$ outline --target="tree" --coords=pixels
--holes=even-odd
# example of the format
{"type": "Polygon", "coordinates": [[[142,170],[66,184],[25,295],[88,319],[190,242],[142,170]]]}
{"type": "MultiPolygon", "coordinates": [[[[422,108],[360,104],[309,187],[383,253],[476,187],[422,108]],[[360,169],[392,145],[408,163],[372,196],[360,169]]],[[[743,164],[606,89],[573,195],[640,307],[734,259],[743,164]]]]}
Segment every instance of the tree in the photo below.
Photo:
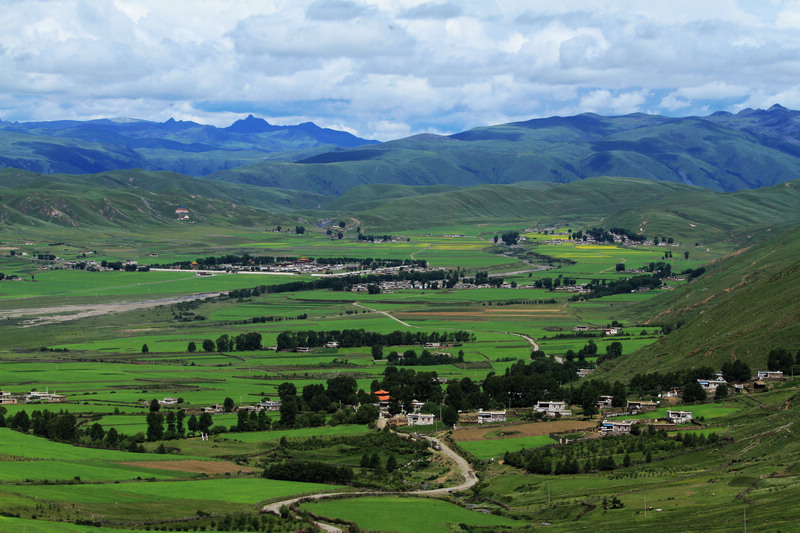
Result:
{"type": "Polygon", "coordinates": [[[625,264],[623,263],[617,263],[615,266],[615,268],[617,272],[624,271],[625,269],[625,264]]]}
{"type": "Polygon", "coordinates": [[[785,374],[789,374],[791,373],[795,358],[786,349],[781,348],[770,350],[767,361],[767,368],[771,371],[781,371],[785,374]]]}
{"type": "Polygon", "coordinates": [[[149,348],[147,344],[146,343],[142,345],[141,352],[144,354],[148,354],[149,352],[149,348]]]}
{"type": "Polygon", "coordinates": [[[198,419],[196,415],[192,414],[189,418],[188,422],[187,423],[187,428],[189,432],[194,433],[198,431],[198,419]]]}
{"type": "Polygon", "coordinates": [[[397,460],[394,454],[392,454],[387,458],[386,465],[386,471],[390,473],[395,471],[396,470],[398,466],[397,464],[397,460]]]}
{"type": "Polygon", "coordinates": [[[299,235],[303,234],[305,231],[305,227],[301,225],[297,225],[295,228],[295,233],[299,235]]]}
{"type": "Polygon", "coordinates": [[[515,231],[504,232],[501,236],[501,238],[506,245],[513,245],[518,243],[519,237],[519,232],[515,231]]]}
{"type": "Polygon", "coordinates": [[[188,342],[187,351],[192,353],[195,352],[196,352],[197,348],[196,343],[193,341],[188,342]]]}
{"type": "Polygon", "coordinates": [[[221,352],[225,351],[229,351],[233,349],[233,340],[226,334],[222,334],[216,341],[217,351],[221,352]]]}
{"type": "Polygon", "coordinates": [[[278,386],[277,391],[278,395],[282,401],[286,398],[290,396],[296,396],[297,392],[296,386],[290,382],[283,382],[278,386]]]}
{"type": "Polygon", "coordinates": [[[157,399],[153,398],[150,403],[149,406],[149,411],[152,412],[158,412],[160,409],[160,405],[157,399]]]}
{"type": "Polygon", "coordinates": [[[208,433],[209,429],[213,424],[213,420],[211,414],[207,412],[203,412],[200,416],[197,421],[197,430],[203,433],[208,433]]]}
{"type": "Polygon", "coordinates": [[[119,440],[119,435],[117,430],[113,426],[105,433],[105,444],[110,447],[116,446],[119,440]]]}
{"type": "Polygon", "coordinates": [[[224,412],[228,413],[232,412],[235,406],[235,403],[233,399],[229,397],[224,398],[223,407],[224,412]]]}
{"type": "Polygon", "coordinates": [[[705,391],[698,381],[693,380],[686,383],[683,388],[683,400],[688,403],[703,401],[705,401],[707,396],[705,391]]]}
{"type": "Polygon", "coordinates": [[[688,260],[690,254],[689,251],[685,251],[684,254],[685,261],[686,260],[688,260]]]}
{"type": "Polygon", "coordinates": [[[26,433],[28,432],[31,426],[31,421],[29,416],[26,411],[22,410],[23,411],[19,411],[13,416],[9,425],[13,428],[15,428],[21,432],[26,433]]]}
{"type": "Polygon", "coordinates": [[[739,383],[747,381],[751,378],[751,370],[748,364],[741,360],[738,359],[734,361],[729,361],[723,364],[721,370],[725,381],[732,383],[739,383]]]}
{"type": "Polygon", "coordinates": [[[210,339],[205,339],[202,344],[203,350],[206,352],[211,352],[215,350],[215,342],[210,339]]]}
{"type": "Polygon", "coordinates": [[[95,441],[101,440],[105,436],[105,432],[100,424],[96,422],[89,428],[88,434],[91,439],[95,441]]]}
{"type": "Polygon", "coordinates": [[[371,350],[372,356],[374,360],[381,360],[383,356],[383,347],[380,345],[373,345],[371,350]]]}
{"type": "Polygon", "coordinates": [[[163,438],[164,432],[163,424],[164,418],[160,413],[152,411],[147,415],[147,440],[152,442],[163,438]]]}
{"type": "Polygon", "coordinates": [[[294,395],[283,398],[282,397],[280,409],[280,419],[279,424],[283,427],[294,427],[299,409],[294,395]]]}
{"type": "Polygon", "coordinates": [[[345,228],[346,226],[346,222],[342,220],[338,222],[338,226],[341,228],[345,228]]]}
{"type": "Polygon", "coordinates": [[[442,421],[445,426],[453,426],[457,424],[459,419],[459,415],[457,410],[453,407],[448,405],[442,408],[442,421]]]}
{"type": "Polygon", "coordinates": [[[729,393],[729,390],[726,384],[721,384],[716,387],[714,398],[716,400],[723,400],[727,398],[729,393]]]}

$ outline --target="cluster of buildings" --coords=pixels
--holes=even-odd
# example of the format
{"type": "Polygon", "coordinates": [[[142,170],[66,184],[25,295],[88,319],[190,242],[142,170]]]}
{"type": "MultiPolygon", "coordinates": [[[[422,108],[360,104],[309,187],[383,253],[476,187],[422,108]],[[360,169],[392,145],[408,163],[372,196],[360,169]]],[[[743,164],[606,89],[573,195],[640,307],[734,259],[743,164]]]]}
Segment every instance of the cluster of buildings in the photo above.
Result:
{"type": "Polygon", "coordinates": [[[0,405],[42,403],[60,403],[65,401],[67,396],[63,394],[59,394],[39,391],[32,391],[25,393],[13,393],[6,391],[0,391],[0,405]]]}

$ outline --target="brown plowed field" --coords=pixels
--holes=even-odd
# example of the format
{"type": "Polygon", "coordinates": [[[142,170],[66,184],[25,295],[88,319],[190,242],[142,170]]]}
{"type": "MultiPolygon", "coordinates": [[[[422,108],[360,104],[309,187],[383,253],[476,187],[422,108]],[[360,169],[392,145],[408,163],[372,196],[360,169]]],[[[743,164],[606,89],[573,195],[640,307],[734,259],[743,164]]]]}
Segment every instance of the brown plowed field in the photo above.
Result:
{"type": "Polygon", "coordinates": [[[558,420],[556,421],[541,422],[484,427],[472,427],[464,429],[459,429],[453,432],[452,436],[455,441],[471,441],[484,440],[488,438],[494,439],[520,437],[529,436],[544,435],[572,430],[585,430],[598,427],[596,421],[570,420],[558,420]],[[487,434],[498,432],[499,431],[515,432],[505,437],[499,436],[486,437],[487,434]]]}

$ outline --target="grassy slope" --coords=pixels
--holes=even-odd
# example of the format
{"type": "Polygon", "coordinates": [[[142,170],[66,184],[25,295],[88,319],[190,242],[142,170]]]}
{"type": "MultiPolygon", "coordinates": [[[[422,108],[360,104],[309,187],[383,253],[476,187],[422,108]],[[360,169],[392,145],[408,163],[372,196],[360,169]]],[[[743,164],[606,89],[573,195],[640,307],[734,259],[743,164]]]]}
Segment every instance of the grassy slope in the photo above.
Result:
{"type": "MultiPolygon", "coordinates": [[[[624,227],[650,235],[668,235],[687,242],[712,242],[737,237],[772,226],[783,227],[800,223],[800,180],[753,191],[739,191],[735,193],[719,193],[696,187],[667,182],[629,178],[599,177],[533,191],[524,184],[506,185],[487,185],[388,200],[384,205],[359,213],[358,218],[368,224],[382,228],[410,228],[442,225],[454,219],[469,223],[483,223],[491,221],[523,221],[542,224],[586,222],[611,227],[624,227]]],[[[757,234],[753,240],[761,240],[757,234]]]]}
{"type": "Polygon", "coordinates": [[[638,114],[621,117],[602,117],[586,114],[573,117],[546,119],[481,128],[447,137],[421,135],[377,145],[324,154],[294,163],[265,162],[215,173],[210,178],[261,185],[304,189],[338,195],[357,185],[373,183],[474,185],[532,180],[561,183],[605,175],[636,177],[699,185],[722,191],[771,185],[793,178],[797,155],[776,148],[762,138],[726,125],[698,118],[674,119],[638,114]]]}
{"type": "Polygon", "coordinates": [[[654,323],[684,324],[657,343],[608,364],[609,373],[615,377],[629,376],[646,368],[650,371],[675,369],[687,365],[710,365],[718,369],[725,361],[741,358],[755,368],[765,368],[769,349],[783,347],[794,351],[800,344],[800,274],[800,231],[793,229],[709,265],[705,274],[693,282],[639,305],[633,313],[639,316],[651,316],[654,323]]]}
{"type": "Polygon", "coordinates": [[[316,207],[325,198],[314,194],[227,184],[196,179],[178,174],[137,170],[121,170],[81,176],[59,175],[44,175],[13,169],[0,170],[0,222],[9,225],[38,225],[52,223],[63,226],[134,226],[161,225],[167,220],[173,220],[175,208],[182,204],[189,209],[193,220],[229,224],[240,224],[263,219],[273,213],[283,213],[299,209],[316,207]]]}

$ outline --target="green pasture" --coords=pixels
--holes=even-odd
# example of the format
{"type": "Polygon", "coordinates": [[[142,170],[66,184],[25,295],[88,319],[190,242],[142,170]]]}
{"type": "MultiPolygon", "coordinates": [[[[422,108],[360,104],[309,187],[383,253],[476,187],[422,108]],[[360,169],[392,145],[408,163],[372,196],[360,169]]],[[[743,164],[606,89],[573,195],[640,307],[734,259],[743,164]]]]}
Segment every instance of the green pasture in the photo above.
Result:
{"type": "Polygon", "coordinates": [[[497,460],[501,459],[506,451],[517,451],[524,448],[528,449],[552,444],[557,442],[545,434],[535,436],[501,438],[488,440],[468,441],[459,441],[457,445],[480,459],[486,460],[493,459],[497,460]]]}
{"type": "MultiPolygon", "coordinates": [[[[0,482],[16,482],[73,481],[77,479],[83,482],[97,482],[134,480],[144,478],[153,478],[161,480],[187,478],[196,475],[186,472],[145,468],[106,462],[93,462],[85,460],[75,460],[71,462],[54,460],[36,460],[32,461],[0,461],[0,482]]],[[[135,454],[140,461],[147,461],[151,460],[149,455],[135,454]]]]}
{"type": "Polygon", "coordinates": [[[445,533],[452,531],[451,527],[462,523],[472,526],[490,528],[509,528],[524,526],[524,522],[504,517],[468,510],[443,500],[428,498],[419,498],[391,496],[387,497],[364,497],[351,499],[325,500],[303,504],[302,508],[320,516],[345,520],[356,523],[359,528],[374,531],[415,532],[445,533]]]}
{"type": "MultiPolygon", "coordinates": [[[[0,530],[9,532],[40,533],[97,533],[99,528],[92,526],[82,526],[76,525],[70,522],[61,522],[16,518],[8,517],[0,515],[0,530]]],[[[101,533],[130,533],[131,529],[127,529],[108,527],[104,527],[101,533]]]]}
{"type": "Polygon", "coordinates": [[[5,428],[0,428],[0,442],[2,442],[2,449],[0,453],[6,455],[31,459],[45,460],[43,459],[66,461],[95,461],[126,462],[147,460],[156,461],[173,460],[174,456],[154,454],[144,454],[113,450],[80,447],[56,442],[40,437],[21,433],[5,428]]]}
{"type": "Polygon", "coordinates": [[[209,501],[255,505],[259,503],[290,496],[325,491],[341,491],[346,487],[332,485],[274,480],[259,478],[233,478],[184,481],[168,481],[113,484],[66,485],[54,486],[46,485],[4,486],[3,491],[42,500],[59,502],[76,501],[85,505],[96,504],[112,505],[118,502],[135,502],[139,504],[162,501],[180,503],[185,506],[189,503],[196,506],[209,501]]]}
{"type": "Polygon", "coordinates": [[[35,281],[18,281],[0,284],[0,302],[3,308],[17,307],[24,303],[18,299],[47,298],[50,304],[55,297],[59,303],[68,304],[67,298],[75,298],[75,303],[94,300],[99,302],[121,298],[143,300],[161,298],[174,295],[200,293],[210,293],[235,289],[283,283],[290,281],[307,281],[312,278],[297,276],[290,276],[230,274],[221,273],[210,276],[199,276],[189,271],[163,272],[124,272],[120,271],[100,272],[88,272],[76,270],[41,270],[34,274],[35,281]]]}
{"type": "Polygon", "coordinates": [[[216,437],[214,439],[230,439],[248,443],[254,443],[272,441],[278,441],[285,436],[287,439],[296,438],[321,437],[347,435],[357,435],[369,432],[369,428],[364,425],[340,425],[312,428],[291,429],[283,430],[272,430],[256,432],[238,433],[231,433],[216,437]]]}

